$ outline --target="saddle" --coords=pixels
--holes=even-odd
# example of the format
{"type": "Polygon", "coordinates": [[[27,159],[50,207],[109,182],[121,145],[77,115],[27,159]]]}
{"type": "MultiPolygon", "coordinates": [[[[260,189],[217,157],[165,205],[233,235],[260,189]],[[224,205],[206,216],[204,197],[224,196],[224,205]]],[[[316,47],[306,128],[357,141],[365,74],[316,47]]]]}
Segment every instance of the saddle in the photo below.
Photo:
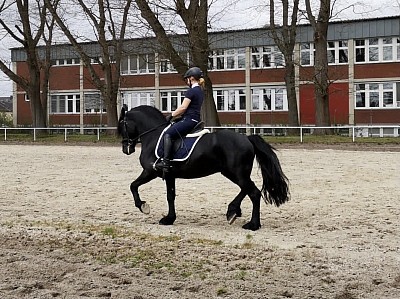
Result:
{"type": "MultiPolygon", "coordinates": [[[[211,132],[207,129],[204,129],[204,123],[205,122],[201,121],[193,128],[189,134],[180,139],[175,140],[173,144],[173,157],[172,161],[184,161],[188,159],[197,143],[203,135],[211,132]]],[[[155,150],[155,154],[157,158],[157,162],[163,155],[164,151],[163,144],[162,139],[163,141],[163,136],[165,132],[170,126],[167,126],[160,135],[155,150]]]]}

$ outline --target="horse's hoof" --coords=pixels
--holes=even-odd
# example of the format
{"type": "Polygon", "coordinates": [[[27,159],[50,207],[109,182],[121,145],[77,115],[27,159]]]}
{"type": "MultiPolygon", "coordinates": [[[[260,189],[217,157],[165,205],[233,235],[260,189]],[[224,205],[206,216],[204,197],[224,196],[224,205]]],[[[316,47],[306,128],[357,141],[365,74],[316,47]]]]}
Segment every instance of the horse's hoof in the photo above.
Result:
{"type": "Polygon", "coordinates": [[[261,225],[259,224],[255,224],[251,222],[248,223],[242,226],[243,230],[244,229],[255,231],[259,229],[260,227],[261,229],[261,225]]]}
{"type": "Polygon", "coordinates": [[[145,202],[143,202],[140,208],[140,211],[145,214],[149,214],[150,212],[150,206],[145,202]]]}
{"type": "Polygon", "coordinates": [[[235,213],[231,214],[233,215],[227,216],[228,223],[230,224],[230,225],[234,223],[237,218],[237,214],[235,213]]]}
{"type": "Polygon", "coordinates": [[[159,222],[160,225],[173,225],[173,224],[175,220],[176,219],[174,219],[166,216],[162,218],[159,222]]]}

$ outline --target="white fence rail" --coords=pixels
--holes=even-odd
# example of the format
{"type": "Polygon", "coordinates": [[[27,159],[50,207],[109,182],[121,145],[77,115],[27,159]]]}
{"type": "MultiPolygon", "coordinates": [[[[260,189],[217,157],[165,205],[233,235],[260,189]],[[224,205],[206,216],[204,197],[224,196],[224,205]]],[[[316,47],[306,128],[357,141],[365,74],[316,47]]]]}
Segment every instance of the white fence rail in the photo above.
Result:
{"type": "MultiPolygon", "coordinates": [[[[283,126],[233,126],[211,127],[207,127],[211,132],[223,129],[233,130],[240,133],[247,134],[258,134],[268,136],[286,136],[289,129],[293,129],[298,130],[299,137],[299,141],[303,142],[304,136],[312,134],[315,129],[331,129],[337,135],[352,137],[353,143],[357,137],[400,137],[400,125],[376,125],[372,126],[362,125],[353,126],[349,125],[347,126],[321,127],[311,126],[301,126],[297,127],[283,126]]],[[[49,132],[52,134],[64,134],[64,141],[67,141],[69,136],[75,134],[96,135],[98,142],[101,138],[101,135],[108,130],[116,130],[116,127],[86,127],[82,128],[78,127],[60,127],[56,128],[0,128],[0,136],[4,135],[5,142],[11,133],[17,134],[26,131],[26,134],[32,134],[33,141],[37,140],[38,132],[43,131],[49,132]]]]}
{"type": "Polygon", "coordinates": [[[78,132],[81,134],[90,134],[87,132],[91,132],[93,136],[95,132],[97,136],[97,140],[100,141],[101,132],[108,130],[116,130],[116,127],[87,127],[83,128],[77,127],[61,127],[57,128],[0,128],[0,134],[4,132],[4,140],[7,141],[7,134],[14,131],[21,132],[26,131],[27,134],[32,133],[33,141],[36,141],[37,139],[38,132],[43,131],[52,132],[56,134],[61,134],[58,132],[63,132],[64,136],[64,141],[68,141],[68,137],[71,133],[78,132]]]}

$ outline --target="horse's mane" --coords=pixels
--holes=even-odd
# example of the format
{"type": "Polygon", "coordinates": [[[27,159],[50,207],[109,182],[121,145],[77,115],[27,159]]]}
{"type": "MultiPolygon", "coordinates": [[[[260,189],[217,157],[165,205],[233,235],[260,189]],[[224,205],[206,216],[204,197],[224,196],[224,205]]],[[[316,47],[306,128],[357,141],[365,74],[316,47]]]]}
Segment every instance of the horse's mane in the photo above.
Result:
{"type": "Polygon", "coordinates": [[[158,109],[152,106],[145,105],[141,105],[131,109],[131,111],[136,111],[145,114],[150,117],[155,117],[165,120],[165,118],[161,111],[158,109]]]}

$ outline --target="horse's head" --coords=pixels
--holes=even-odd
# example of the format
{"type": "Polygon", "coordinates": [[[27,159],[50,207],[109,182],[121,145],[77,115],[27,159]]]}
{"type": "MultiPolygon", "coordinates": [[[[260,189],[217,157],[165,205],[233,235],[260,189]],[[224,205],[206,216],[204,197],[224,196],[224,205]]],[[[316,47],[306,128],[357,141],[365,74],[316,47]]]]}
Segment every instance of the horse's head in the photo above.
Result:
{"type": "Polygon", "coordinates": [[[138,136],[138,132],[135,124],[131,118],[130,120],[128,109],[128,107],[124,104],[121,110],[120,119],[119,117],[118,132],[121,137],[122,135],[122,149],[123,153],[129,155],[135,152],[135,147],[137,142],[138,136]]]}

